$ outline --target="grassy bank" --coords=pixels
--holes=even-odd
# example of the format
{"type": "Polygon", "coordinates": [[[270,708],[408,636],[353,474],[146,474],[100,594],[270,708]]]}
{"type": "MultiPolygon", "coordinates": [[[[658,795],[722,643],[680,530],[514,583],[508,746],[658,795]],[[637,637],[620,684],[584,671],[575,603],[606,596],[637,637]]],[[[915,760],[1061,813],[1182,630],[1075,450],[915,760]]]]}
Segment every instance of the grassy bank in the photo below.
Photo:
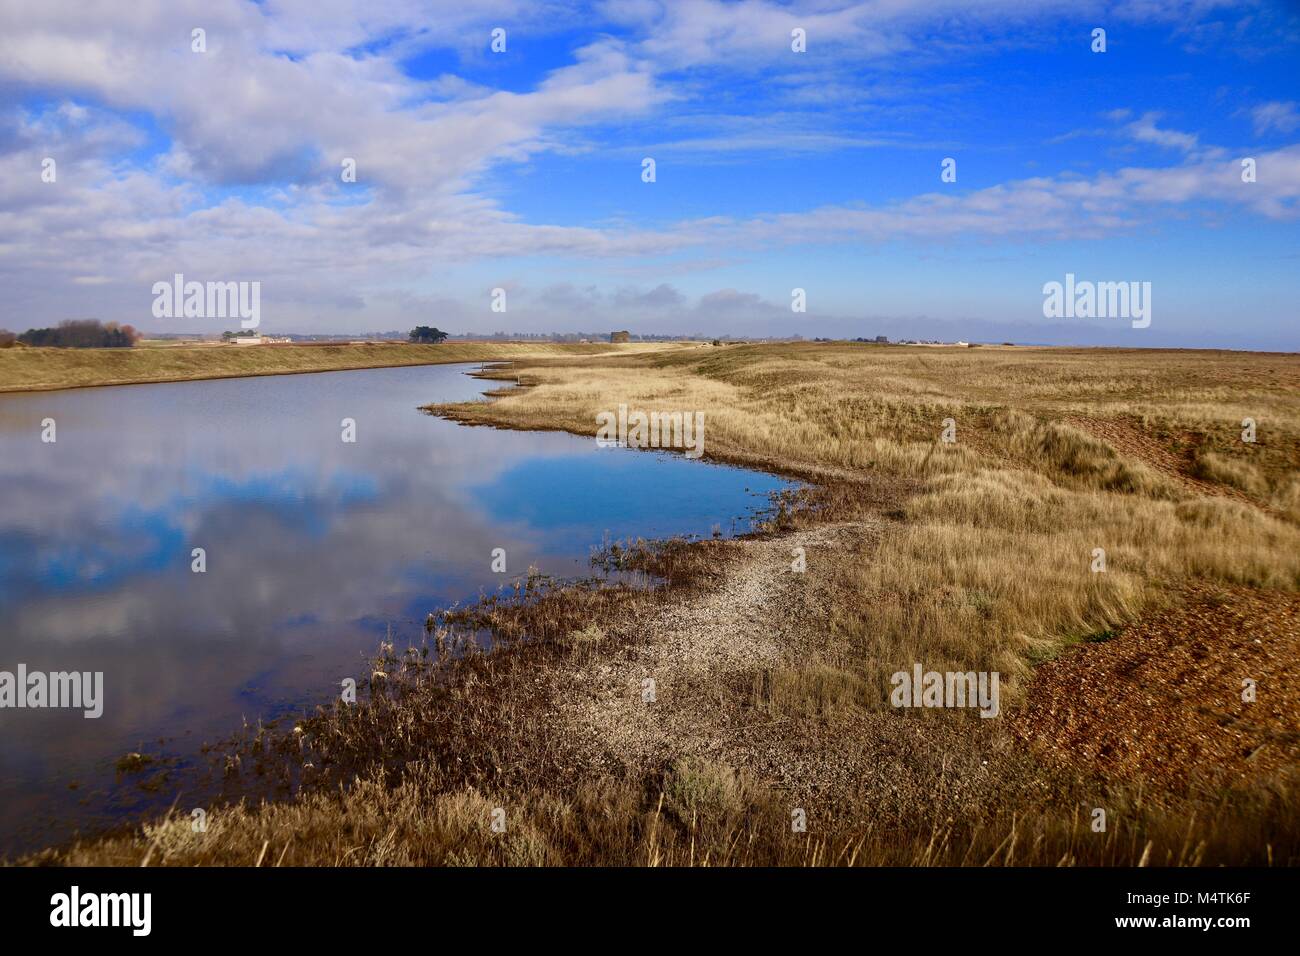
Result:
{"type": "Polygon", "coordinates": [[[211,809],[207,834],[193,834],[186,814],[37,856],[52,863],[305,864],[1293,864],[1300,861],[1300,713],[1293,696],[1300,670],[1300,356],[1044,349],[933,349],[814,344],[704,347],[656,353],[521,357],[494,374],[511,385],[494,401],[430,409],[469,424],[593,433],[600,410],[704,411],[705,457],[803,476],[814,485],[749,540],[628,544],[604,555],[609,564],[664,580],[654,591],[518,583],[518,590],[448,614],[420,645],[381,648],[368,698],[244,740],[227,764],[233,779],[284,779],[280,801],[211,809]],[[986,721],[969,711],[891,709],[889,675],[919,662],[928,670],[998,671],[1003,683],[1002,714],[986,721]],[[484,628],[499,641],[494,652],[441,653],[484,628]],[[1257,441],[1241,442],[1242,418],[1257,422],[1257,441]],[[1258,698],[1243,699],[1243,677],[1257,684],[1258,698]],[[949,418],[956,442],[939,440],[949,418]]]}
{"type": "Polygon", "coordinates": [[[732,346],[693,353],[620,357],[581,363],[560,359],[516,364],[503,373],[530,385],[489,405],[442,406],[435,410],[464,422],[593,433],[595,412],[623,404],[646,410],[702,409],[707,419],[706,458],[780,471],[816,480],[832,491],[814,521],[865,520],[880,508],[867,488],[904,482],[895,528],[875,561],[848,563],[834,615],[838,632],[873,635],[850,652],[858,664],[888,669],[922,659],[949,669],[999,670],[1016,687],[1031,665],[1086,637],[1124,625],[1186,583],[1201,580],[1294,590],[1300,580],[1300,356],[1082,350],[936,350],[844,345],[732,346]],[[1250,417],[1263,425],[1257,443],[1240,442],[1241,420],[1250,417]],[[1106,573],[1089,572],[1094,548],[1106,551],[1106,573]],[[945,420],[954,423],[956,442],[940,442],[945,420]],[[1216,462],[1213,479],[1203,463],[1216,462]]]}
{"type": "Polygon", "coordinates": [[[418,345],[401,343],[270,345],[244,347],[221,344],[116,349],[0,348],[0,392],[55,390],[78,387],[165,382],[414,365],[506,360],[551,356],[591,356],[677,346],[526,343],[454,342],[433,345],[418,345]]]}

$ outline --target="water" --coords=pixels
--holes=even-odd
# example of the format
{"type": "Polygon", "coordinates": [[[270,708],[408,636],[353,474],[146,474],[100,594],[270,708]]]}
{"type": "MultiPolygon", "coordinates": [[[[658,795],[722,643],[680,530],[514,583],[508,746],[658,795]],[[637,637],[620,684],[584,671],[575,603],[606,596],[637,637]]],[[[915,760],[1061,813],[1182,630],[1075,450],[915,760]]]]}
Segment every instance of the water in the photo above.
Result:
{"type": "Polygon", "coordinates": [[[596,448],[594,440],[563,434],[462,427],[417,411],[422,403],[476,399],[486,386],[454,365],[90,389],[0,397],[0,671],[103,671],[105,709],[98,720],[67,710],[0,709],[0,849],[14,852],[172,802],[177,784],[164,777],[153,792],[114,771],[115,760],[131,750],[186,758],[249,722],[312,708],[335,697],[345,676],[363,682],[366,661],[390,628],[401,643],[420,636],[425,613],[490,591],[532,566],[559,577],[587,576],[591,549],[608,539],[739,532],[784,482],[770,476],[647,452],[596,448]],[[491,571],[493,548],[506,549],[507,576],[491,571]],[[41,442],[42,420],[55,419],[57,442],[41,442]],[[356,421],[356,443],[340,440],[345,417],[356,421]],[[192,572],[193,548],[206,551],[206,573],[192,572]]]}

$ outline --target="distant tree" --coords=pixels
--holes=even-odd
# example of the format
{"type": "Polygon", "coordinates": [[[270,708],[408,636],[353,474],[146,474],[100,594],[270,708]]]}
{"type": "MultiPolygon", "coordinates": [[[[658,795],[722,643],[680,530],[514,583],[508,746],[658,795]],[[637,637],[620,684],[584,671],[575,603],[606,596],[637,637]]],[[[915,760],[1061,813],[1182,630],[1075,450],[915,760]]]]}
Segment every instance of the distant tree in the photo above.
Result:
{"type": "Polygon", "coordinates": [[[130,325],[119,326],[116,322],[102,323],[96,320],[66,320],[54,328],[30,329],[18,337],[18,341],[26,345],[40,347],[89,348],[121,348],[133,346],[140,337],[138,332],[130,325]]]}
{"type": "Polygon", "coordinates": [[[125,336],[128,341],[128,345],[133,346],[143,337],[132,325],[128,324],[119,325],[114,322],[109,322],[104,327],[111,332],[115,330],[125,336]]]}
{"type": "Polygon", "coordinates": [[[13,333],[7,330],[0,329],[0,348],[8,348],[12,346],[17,339],[17,336],[13,333]]]}
{"type": "Polygon", "coordinates": [[[409,333],[409,338],[412,343],[432,344],[436,344],[441,342],[446,339],[448,334],[434,327],[424,326],[418,326],[409,333]]]}

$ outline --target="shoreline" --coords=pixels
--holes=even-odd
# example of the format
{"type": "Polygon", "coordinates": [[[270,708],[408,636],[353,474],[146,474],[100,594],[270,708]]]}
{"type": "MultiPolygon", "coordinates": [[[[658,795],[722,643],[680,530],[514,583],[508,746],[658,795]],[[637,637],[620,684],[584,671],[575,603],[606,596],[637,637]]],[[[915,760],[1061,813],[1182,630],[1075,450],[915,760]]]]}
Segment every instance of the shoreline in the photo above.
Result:
{"type": "MultiPolygon", "coordinates": [[[[246,346],[210,345],[92,349],[18,348],[0,350],[0,395],[131,385],[156,384],[326,372],[482,362],[581,355],[602,356],[658,350],[659,343],[629,346],[606,343],[477,343],[452,342],[428,345],[410,343],[322,344],[246,346]],[[150,367],[175,367],[172,373],[160,373],[150,367]],[[124,365],[133,373],[124,376],[113,373],[124,365]],[[30,380],[13,383],[12,378],[25,376],[30,380]],[[90,380],[75,380],[84,374],[90,380]]],[[[670,342],[664,348],[682,347],[670,342]]]]}
{"type": "Polygon", "coordinates": [[[55,392],[87,389],[160,384],[179,384],[187,382],[228,380],[242,378],[253,378],[305,374],[323,374],[333,372],[412,367],[447,364],[460,364],[462,360],[456,359],[449,361],[409,362],[390,364],[373,364],[341,365],[336,367],[291,369],[248,372],[198,374],[186,377],[149,377],[65,385],[41,385],[14,387],[0,387],[0,395],[55,392]]]}

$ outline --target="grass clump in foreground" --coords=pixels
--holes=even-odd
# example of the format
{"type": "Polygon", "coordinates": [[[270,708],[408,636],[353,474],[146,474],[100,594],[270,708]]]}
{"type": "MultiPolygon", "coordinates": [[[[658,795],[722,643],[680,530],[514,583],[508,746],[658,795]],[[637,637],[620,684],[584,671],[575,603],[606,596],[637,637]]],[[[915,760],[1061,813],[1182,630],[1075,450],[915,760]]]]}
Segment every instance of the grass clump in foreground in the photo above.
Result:
{"type": "MultiPolygon", "coordinates": [[[[1230,612],[1245,593],[1255,616],[1283,606],[1300,590],[1300,531],[1295,476],[1300,467],[1300,357],[1214,353],[1004,349],[959,350],[799,344],[520,359],[498,377],[528,384],[485,403],[435,408],[463,422],[594,434],[594,414],[623,404],[648,411],[705,410],[707,458],[779,471],[814,482],[798,508],[781,508],[764,535],[809,535],[809,581],[822,589],[803,619],[766,622],[809,639],[789,658],[730,672],[708,668],[682,690],[725,713],[726,740],[680,728],[672,752],[637,760],[555,713],[559,699],[602,698],[595,674],[654,648],[645,623],[670,600],[716,589],[747,552],[739,541],[666,542],[607,550],[606,566],[653,575],[661,588],[553,587],[490,599],[447,620],[463,632],[495,634],[494,651],[442,655],[424,646],[384,660],[382,689],[356,708],[324,711],[243,764],[296,783],[291,799],[214,809],[207,840],[191,841],[174,820],[43,854],[41,862],[305,864],[1292,864],[1300,859],[1293,718],[1271,703],[1241,717],[1235,684],[1208,702],[1136,689],[1129,718],[1176,729],[1190,708],[1222,708],[1224,728],[1269,739],[1261,758],[1173,778],[1117,778],[1108,770],[1142,761],[1077,760],[1016,718],[1013,707],[1043,704],[1067,714],[1078,684],[1036,680],[1040,670],[1122,646],[1134,622],[1159,623],[1191,586],[1222,588],[1230,612]],[[987,721],[954,712],[894,713],[886,706],[887,674],[919,662],[932,670],[999,671],[1005,718],[987,721]],[[794,795],[755,754],[763,744],[846,800],[832,805],[794,795]],[[1237,442],[1243,416],[1262,422],[1258,443],[1237,442]],[[956,421],[957,444],[938,442],[944,418],[956,421]],[[1092,807],[1108,809],[1107,831],[1092,832],[1092,807]],[[792,810],[806,809],[807,833],[791,829],[792,810]],[[488,826],[495,809],[506,811],[505,834],[488,826]],[[859,741],[880,741],[881,751],[853,750],[859,741]],[[817,762],[818,748],[847,763],[817,762]]],[[[1224,632],[1197,632],[1193,614],[1178,636],[1212,661],[1224,632]]],[[[1278,647],[1250,666],[1286,687],[1288,661],[1278,647]]]]}

